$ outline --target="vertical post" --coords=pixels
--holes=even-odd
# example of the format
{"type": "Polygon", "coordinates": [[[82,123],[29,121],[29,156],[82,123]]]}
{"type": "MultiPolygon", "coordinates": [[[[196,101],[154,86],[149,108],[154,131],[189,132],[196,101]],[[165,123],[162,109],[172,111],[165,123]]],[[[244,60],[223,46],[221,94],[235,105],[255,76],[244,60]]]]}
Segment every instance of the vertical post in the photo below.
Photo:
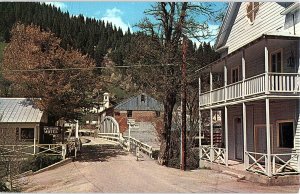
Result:
{"type": "Polygon", "coordinates": [[[227,99],[227,59],[225,59],[224,72],[224,100],[226,103],[227,99]]]}
{"type": "Polygon", "coordinates": [[[181,139],[181,164],[180,166],[181,170],[185,170],[186,168],[186,60],[187,44],[186,39],[187,38],[183,37],[183,45],[182,65],[182,69],[181,67],[182,73],[182,78],[181,82],[182,86],[181,97],[182,105],[181,109],[182,115],[181,113],[182,118],[182,122],[181,139]]]}
{"type": "Polygon", "coordinates": [[[265,53],[265,94],[269,94],[269,78],[268,74],[269,70],[269,62],[268,58],[269,60],[268,47],[268,41],[269,40],[265,39],[265,49],[264,47],[265,53]]]}
{"type": "Polygon", "coordinates": [[[201,139],[202,141],[201,136],[202,127],[202,123],[201,108],[200,110],[201,104],[200,98],[201,92],[201,77],[199,77],[199,168],[202,168],[203,166],[203,164],[201,160],[202,158],[202,147],[201,143],[202,145],[201,139]]]}
{"type": "Polygon", "coordinates": [[[225,124],[224,122],[225,128],[225,163],[227,167],[228,165],[228,110],[226,105],[225,108],[225,124]]]}
{"type": "Polygon", "coordinates": [[[210,106],[212,103],[212,95],[213,85],[212,81],[213,81],[212,75],[212,71],[210,69],[210,75],[209,73],[210,77],[210,106]]]}
{"type": "Polygon", "coordinates": [[[270,122],[269,105],[269,98],[266,98],[266,128],[267,144],[267,162],[266,166],[267,174],[270,178],[271,175],[271,144],[270,137],[271,139],[270,126],[270,122]]]}
{"type": "Polygon", "coordinates": [[[211,145],[210,153],[210,157],[211,163],[214,159],[214,155],[213,144],[213,111],[214,110],[210,109],[210,147],[211,145]]]}
{"type": "Polygon", "coordinates": [[[34,145],[33,150],[35,156],[36,152],[36,138],[37,134],[36,131],[38,126],[36,125],[34,129],[34,141],[33,139],[34,143],[33,141],[34,145]]]}
{"type": "Polygon", "coordinates": [[[75,130],[75,138],[78,139],[79,137],[79,125],[78,120],[74,120],[76,121],[75,130]]]}
{"type": "Polygon", "coordinates": [[[130,151],[131,146],[130,148],[131,144],[131,123],[129,123],[129,129],[128,127],[129,132],[128,137],[128,151],[130,151]]]}
{"type": "Polygon", "coordinates": [[[242,55],[242,97],[244,100],[245,96],[245,51],[243,48],[242,55]]]}
{"type": "Polygon", "coordinates": [[[246,110],[246,105],[244,101],[242,107],[243,105],[243,136],[244,144],[244,148],[243,152],[244,150],[243,156],[244,154],[244,166],[246,170],[248,167],[249,160],[248,159],[248,155],[246,154],[247,148],[247,126],[246,117],[247,119],[246,110]]]}

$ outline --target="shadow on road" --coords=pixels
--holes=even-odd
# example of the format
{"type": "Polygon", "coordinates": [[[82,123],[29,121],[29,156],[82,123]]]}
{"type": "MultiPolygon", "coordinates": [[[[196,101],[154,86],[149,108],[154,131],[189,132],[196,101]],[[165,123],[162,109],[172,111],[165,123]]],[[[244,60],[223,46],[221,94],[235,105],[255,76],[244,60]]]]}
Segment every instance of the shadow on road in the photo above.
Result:
{"type": "Polygon", "coordinates": [[[102,162],[107,161],[111,158],[116,157],[120,155],[127,155],[126,151],[123,150],[120,145],[102,144],[100,145],[84,145],[77,158],[76,157],[76,161],[83,162],[91,162],[100,161],[102,162]]]}

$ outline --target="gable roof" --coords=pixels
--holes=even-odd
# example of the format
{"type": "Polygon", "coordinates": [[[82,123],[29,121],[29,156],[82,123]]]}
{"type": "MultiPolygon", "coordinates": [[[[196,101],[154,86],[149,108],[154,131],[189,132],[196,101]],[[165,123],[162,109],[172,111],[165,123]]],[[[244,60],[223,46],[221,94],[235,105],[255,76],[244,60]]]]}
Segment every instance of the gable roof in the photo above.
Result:
{"type": "Polygon", "coordinates": [[[230,2],[228,5],[228,7],[225,15],[220,29],[215,43],[214,48],[217,49],[223,46],[226,41],[231,30],[231,28],[239,10],[239,9],[241,2],[230,2]]]}
{"type": "Polygon", "coordinates": [[[40,123],[43,115],[43,112],[36,107],[32,99],[24,98],[0,98],[0,123],[40,123]]]}
{"type": "Polygon", "coordinates": [[[129,98],[118,104],[115,108],[115,110],[124,111],[128,110],[132,110],[137,111],[137,110],[144,111],[163,111],[163,104],[151,97],[146,94],[140,94],[141,95],[134,96],[129,98]],[[142,95],[144,96],[144,101],[142,101],[142,95]]]}

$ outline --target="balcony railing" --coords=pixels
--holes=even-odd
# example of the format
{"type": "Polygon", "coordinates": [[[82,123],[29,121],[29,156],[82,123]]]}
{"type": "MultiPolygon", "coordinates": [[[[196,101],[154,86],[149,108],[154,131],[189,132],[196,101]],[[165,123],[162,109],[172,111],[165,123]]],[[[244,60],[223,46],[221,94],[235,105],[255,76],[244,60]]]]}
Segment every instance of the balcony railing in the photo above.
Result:
{"type": "MultiPolygon", "coordinates": [[[[201,106],[205,106],[215,104],[222,103],[226,101],[234,101],[239,99],[243,97],[248,98],[259,95],[267,94],[266,87],[267,89],[265,80],[267,75],[264,73],[246,79],[242,81],[236,82],[220,88],[215,89],[210,92],[210,91],[200,94],[200,102],[201,106]]],[[[276,94],[281,93],[288,94],[286,93],[296,94],[300,92],[300,73],[268,73],[268,86],[270,94],[276,94]]]]}

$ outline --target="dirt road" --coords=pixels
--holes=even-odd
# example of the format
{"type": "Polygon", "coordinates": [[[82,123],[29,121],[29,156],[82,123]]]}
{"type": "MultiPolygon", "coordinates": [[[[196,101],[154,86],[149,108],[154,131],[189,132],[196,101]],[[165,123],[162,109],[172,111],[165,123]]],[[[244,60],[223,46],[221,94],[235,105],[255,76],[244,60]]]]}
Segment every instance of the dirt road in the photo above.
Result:
{"type": "Polygon", "coordinates": [[[278,186],[268,187],[246,182],[237,182],[235,178],[228,175],[218,173],[212,170],[200,170],[184,172],[176,169],[167,168],[159,165],[154,161],[149,159],[142,161],[137,161],[133,155],[129,154],[121,149],[117,145],[111,144],[106,144],[94,145],[91,143],[83,147],[84,154],[76,161],[65,165],[53,170],[48,171],[29,177],[23,191],[26,192],[275,192],[284,193],[288,192],[299,193],[299,186],[278,186]]]}

